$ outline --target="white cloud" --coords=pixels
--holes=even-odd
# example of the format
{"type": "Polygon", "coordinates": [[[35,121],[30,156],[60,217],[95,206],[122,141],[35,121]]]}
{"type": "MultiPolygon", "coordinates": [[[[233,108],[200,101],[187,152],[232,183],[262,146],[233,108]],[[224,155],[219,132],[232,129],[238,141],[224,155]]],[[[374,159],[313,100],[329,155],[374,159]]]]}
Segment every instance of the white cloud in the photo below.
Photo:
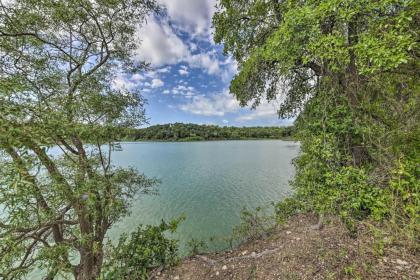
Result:
{"type": "Polygon", "coordinates": [[[132,81],[133,80],[136,81],[140,81],[145,79],[146,78],[142,75],[137,73],[131,76],[132,81]]]}
{"type": "Polygon", "coordinates": [[[188,87],[184,85],[179,84],[172,89],[172,94],[181,96],[189,98],[196,95],[196,92],[194,88],[190,86],[188,86],[188,87]]]}
{"type": "Polygon", "coordinates": [[[224,119],[222,121],[223,124],[228,124],[230,122],[228,120],[224,119]]]}
{"type": "Polygon", "coordinates": [[[238,121],[249,121],[257,119],[268,119],[266,118],[278,119],[278,114],[277,112],[279,105],[277,101],[274,101],[270,102],[264,101],[254,110],[247,114],[240,116],[235,119],[238,121]]]}
{"type": "Polygon", "coordinates": [[[157,78],[157,76],[158,76],[156,71],[146,71],[144,75],[148,78],[157,78]]]}
{"type": "Polygon", "coordinates": [[[220,68],[219,61],[208,53],[199,53],[201,54],[191,55],[188,58],[188,63],[189,63],[191,67],[200,68],[204,68],[210,74],[216,74],[220,72],[220,68]]]}
{"type": "Polygon", "coordinates": [[[238,72],[238,65],[235,59],[232,58],[232,56],[229,56],[222,64],[224,68],[223,68],[224,70],[222,74],[222,77],[223,81],[227,82],[231,80],[234,75],[238,72]]]}
{"type": "Polygon", "coordinates": [[[135,57],[140,60],[148,62],[154,66],[158,66],[168,64],[175,64],[179,62],[189,55],[189,51],[187,46],[184,43],[174,32],[167,22],[163,20],[159,22],[152,16],[145,25],[140,28],[137,33],[139,44],[135,57]]]}
{"type": "Polygon", "coordinates": [[[177,88],[176,89],[181,91],[185,91],[189,89],[185,86],[183,85],[179,85],[175,87],[177,88]]]}
{"type": "MultiPolygon", "coordinates": [[[[210,74],[220,74],[220,64],[222,64],[215,55],[215,52],[192,54],[197,48],[197,44],[190,42],[184,42],[177,34],[172,25],[169,24],[168,19],[162,19],[158,20],[155,16],[151,16],[145,25],[140,28],[137,33],[137,38],[139,45],[135,53],[134,58],[141,61],[145,61],[152,64],[152,66],[156,67],[184,62],[194,68],[203,68],[210,74]]],[[[168,6],[172,7],[173,3],[178,3],[174,6],[183,9],[183,4],[178,2],[203,2],[202,0],[198,1],[186,0],[166,1],[168,6]]],[[[173,9],[172,13],[168,12],[171,20],[171,14],[178,18],[178,13],[174,12],[173,8],[167,10],[173,9]]],[[[158,72],[167,70],[164,68],[160,68],[166,70],[157,70],[158,72]]],[[[185,71],[181,71],[185,75],[185,71]]],[[[196,4],[190,4],[193,6],[196,4]]]]}
{"type": "Polygon", "coordinates": [[[187,75],[189,74],[188,67],[183,65],[181,65],[179,70],[178,71],[180,75],[187,75]]]}
{"type": "Polygon", "coordinates": [[[114,79],[112,83],[112,87],[117,90],[127,90],[129,91],[133,89],[138,85],[128,79],[123,75],[117,75],[114,79]]]}
{"type": "Polygon", "coordinates": [[[179,69],[178,71],[180,75],[187,75],[190,73],[188,71],[183,69],[179,69]]]}
{"type": "Polygon", "coordinates": [[[176,23],[177,25],[182,26],[183,30],[193,35],[200,36],[208,36],[211,24],[211,19],[216,1],[212,0],[158,0],[158,3],[162,5],[166,8],[168,16],[170,17],[172,21],[176,23]]]}
{"type": "Polygon", "coordinates": [[[206,96],[194,96],[190,103],[184,104],[179,106],[180,109],[186,112],[198,115],[209,116],[223,116],[227,113],[235,112],[239,110],[239,104],[237,100],[231,95],[227,91],[222,93],[216,94],[208,97],[206,96]]]}
{"type": "Polygon", "coordinates": [[[189,45],[189,47],[191,51],[192,52],[196,51],[198,48],[197,44],[196,44],[192,42],[190,42],[189,45]]]}
{"type": "Polygon", "coordinates": [[[165,67],[155,70],[157,71],[155,72],[162,73],[168,73],[171,69],[171,67],[169,66],[165,67]]]}
{"type": "Polygon", "coordinates": [[[171,92],[169,90],[165,90],[164,89],[163,94],[169,94],[171,92]]]}
{"type": "Polygon", "coordinates": [[[151,87],[154,88],[162,87],[164,84],[165,83],[161,80],[156,78],[152,80],[151,87]]]}

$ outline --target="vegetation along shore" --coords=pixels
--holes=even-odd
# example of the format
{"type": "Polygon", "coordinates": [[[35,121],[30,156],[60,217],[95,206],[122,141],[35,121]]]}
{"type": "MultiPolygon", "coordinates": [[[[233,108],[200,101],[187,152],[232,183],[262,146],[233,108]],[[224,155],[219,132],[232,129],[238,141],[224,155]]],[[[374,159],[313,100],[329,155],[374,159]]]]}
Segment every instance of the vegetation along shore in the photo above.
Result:
{"type": "Polygon", "coordinates": [[[214,125],[203,125],[193,124],[173,123],[175,124],[155,125],[140,129],[129,129],[122,138],[122,140],[131,141],[184,141],[182,142],[195,141],[224,140],[236,140],[259,139],[276,139],[289,140],[293,139],[294,130],[293,126],[283,127],[232,127],[226,126],[222,127],[214,125]]]}

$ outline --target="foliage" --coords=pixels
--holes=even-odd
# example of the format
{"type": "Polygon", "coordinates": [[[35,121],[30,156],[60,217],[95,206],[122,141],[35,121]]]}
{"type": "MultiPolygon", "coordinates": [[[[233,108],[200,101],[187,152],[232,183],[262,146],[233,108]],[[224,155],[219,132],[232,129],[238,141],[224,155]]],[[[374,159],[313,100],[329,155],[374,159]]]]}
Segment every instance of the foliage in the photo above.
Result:
{"type": "Polygon", "coordinates": [[[156,181],[145,177],[136,170],[117,168],[112,165],[112,148],[114,139],[124,130],[145,123],[144,102],[139,92],[115,88],[112,82],[116,74],[124,70],[133,71],[145,69],[145,63],[132,64],[131,55],[136,45],[134,33],[138,25],[143,24],[148,14],[157,9],[153,0],[74,0],[68,1],[17,0],[0,2],[0,203],[2,213],[0,217],[0,279],[22,279],[37,266],[43,270],[45,279],[72,275],[77,279],[95,279],[100,275],[103,259],[103,242],[108,229],[128,212],[130,202],[136,194],[153,192],[156,181]]]}
{"type": "Polygon", "coordinates": [[[304,207],[304,206],[300,200],[295,197],[288,197],[290,198],[285,198],[281,203],[277,203],[275,206],[275,213],[276,221],[278,224],[282,224],[286,222],[289,218],[301,212],[304,207]]]}
{"type": "Polygon", "coordinates": [[[192,238],[192,239],[187,242],[187,246],[189,249],[189,254],[192,255],[196,255],[201,253],[208,249],[208,247],[205,241],[192,238]]]}
{"type": "Polygon", "coordinates": [[[233,228],[230,242],[232,247],[234,242],[241,242],[258,239],[266,237],[269,233],[275,226],[275,217],[267,212],[268,209],[266,208],[257,207],[256,209],[252,211],[245,209],[241,211],[241,223],[233,228]]]}
{"type": "MultiPolygon", "coordinates": [[[[416,194],[418,190],[418,172],[412,166],[406,174],[408,179],[401,191],[409,200],[401,200],[401,193],[395,194],[395,175],[398,171],[398,155],[402,154],[402,148],[410,154],[416,149],[416,144],[408,142],[409,138],[403,138],[408,146],[401,147],[395,142],[402,141],[398,133],[404,125],[411,126],[413,121],[416,117],[415,109],[417,105],[410,109],[411,115],[403,121],[399,120],[400,116],[387,116],[387,135],[383,123],[379,122],[377,116],[372,120],[362,122],[356,118],[345,101],[337,99],[330,102],[328,97],[319,96],[306,105],[305,112],[297,122],[297,139],[301,140],[301,155],[295,161],[297,175],[292,183],[296,191],[296,197],[303,201],[305,210],[314,210],[319,213],[338,213],[351,230],[355,229],[354,219],[363,219],[369,217],[377,221],[393,221],[391,212],[396,211],[401,218],[398,227],[408,229],[406,223],[411,224],[411,229],[419,225],[413,214],[414,209],[420,209],[416,194]],[[349,133],[353,139],[357,139],[368,148],[364,157],[365,164],[355,165],[351,147],[348,142],[349,133]],[[411,209],[411,215],[400,213],[405,209],[411,209]],[[377,148],[389,151],[385,154],[377,148]],[[391,148],[395,150],[395,154],[389,152],[391,148]]],[[[383,108],[385,101],[380,98],[368,105],[371,115],[377,113],[373,108],[376,102],[383,104],[377,107],[383,108]]],[[[414,240],[413,230],[410,239],[414,240]]],[[[414,101],[408,97],[409,103],[414,101]]]]}
{"type": "Polygon", "coordinates": [[[230,89],[243,106],[250,103],[256,106],[263,100],[282,100],[279,109],[279,117],[296,116],[295,136],[301,143],[301,154],[295,161],[296,175],[292,183],[296,196],[276,206],[280,221],[296,211],[306,210],[321,213],[338,213],[353,232],[357,220],[370,219],[382,224],[382,231],[387,225],[396,228],[393,232],[412,240],[404,245],[414,244],[418,241],[419,213],[419,184],[418,157],[420,144],[419,45],[420,7],[417,1],[391,0],[369,1],[364,0],[348,1],[325,0],[315,1],[295,1],[221,0],[213,20],[216,42],[224,43],[225,52],[231,54],[237,60],[239,71],[232,81],[230,89]]]}
{"type": "Polygon", "coordinates": [[[420,163],[418,157],[414,159],[400,159],[396,168],[393,172],[390,184],[390,188],[387,192],[390,203],[389,213],[391,222],[390,226],[392,231],[396,232],[400,243],[409,242],[409,245],[416,250],[419,250],[420,232],[420,163]]]}
{"type": "Polygon", "coordinates": [[[250,139],[280,139],[290,137],[293,135],[293,127],[221,127],[214,125],[206,125],[190,124],[177,123],[173,124],[156,125],[141,129],[132,129],[127,132],[124,139],[133,140],[146,140],[179,141],[191,141],[214,140],[227,140],[250,139]]]}
{"type": "Polygon", "coordinates": [[[215,41],[224,43],[224,52],[232,54],[239,64],[240,71],[232,81],[230,89],[244,106],[251,101],[257,106],[262,98],[274,100],[281,91],[284,95],[279,110],[280,117],[296,115],[301,111],[303,105],[314,93],[314,81],[317,77],[334,74],[344,75],[356,65],[360,74],[370,74],[393,69],[412,61],[416,46],[416,33],[419,5],[414,1],[395,0],[369,1],[364,0],[348,1],[325,0],[321,1],[294,1],[222,0],[212,22],[216,26],[215,41]]]}
{"type": "Polygon", "coordinates": [[[165,235],[165,232],[168,231],[173,233],[182,219],[178,219],[168,223],[163,222],[157,226],[153,226],[149,225],[145,227],[139,226],[136,231],[132,232],[130,236],[123,234],[120,238],[117,245],[109,244],[107,260],[104,265],[101,279],[149,279],[149,273],[151,269],[160,266],[166,266],[175,264],[178,260],[178,246],[177,241],[168,239],[165,235]]]}

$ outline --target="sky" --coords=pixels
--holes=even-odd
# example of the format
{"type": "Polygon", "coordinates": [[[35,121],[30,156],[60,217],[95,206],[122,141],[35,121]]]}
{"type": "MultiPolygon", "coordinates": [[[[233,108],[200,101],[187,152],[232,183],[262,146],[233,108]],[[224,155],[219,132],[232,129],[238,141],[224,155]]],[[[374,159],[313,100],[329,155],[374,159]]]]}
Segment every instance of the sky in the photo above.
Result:
{"type": "Polygon", "coordinates": [[[277,119],[276,108],[278,104],[264,102],[255,110],[240,107],[238,102],[233,95],[229,93],[229,83],[237,71],[237,64],[231,57],[223,55],[223,46],[214,43],[212,36],[211,18],[216,9],[216,0],[156,0],[165,9],[158,15],[152,15],[147,19],[147,23],[137,30],[136,38],[140,44],[134,55],[134,60],[149,62],[152,70],[147,72],[132,74],[121,74],[116,76],[114,82],[115,88],[138,89],[147,100],[146,113],[149,120],[149,125],[179,122],[187,123],[210,124],[225,126],[276,126],[289,125],[290,121],[277,119]]]}

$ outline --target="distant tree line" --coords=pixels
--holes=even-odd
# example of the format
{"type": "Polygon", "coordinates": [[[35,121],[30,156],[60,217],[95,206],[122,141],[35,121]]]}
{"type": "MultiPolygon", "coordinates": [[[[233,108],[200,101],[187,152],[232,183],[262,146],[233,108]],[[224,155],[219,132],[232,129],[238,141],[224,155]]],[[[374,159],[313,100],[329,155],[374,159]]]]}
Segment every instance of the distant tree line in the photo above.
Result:
{"type": "Polygon", "coordinates": [[[240,127],[226,126],[222,127],[215,125],[203,125],[193,124],[176,123],[172,124],[156,125],[140,129],[130,129],[124,137],[124,140],[133,140],[131,141],[146,140],[173,141],[192,141],[215,140],[228,140],[251,139],[278,139],[291,138],[293,134],[294,129],[292,126],[284,127],[240,127]]]}

